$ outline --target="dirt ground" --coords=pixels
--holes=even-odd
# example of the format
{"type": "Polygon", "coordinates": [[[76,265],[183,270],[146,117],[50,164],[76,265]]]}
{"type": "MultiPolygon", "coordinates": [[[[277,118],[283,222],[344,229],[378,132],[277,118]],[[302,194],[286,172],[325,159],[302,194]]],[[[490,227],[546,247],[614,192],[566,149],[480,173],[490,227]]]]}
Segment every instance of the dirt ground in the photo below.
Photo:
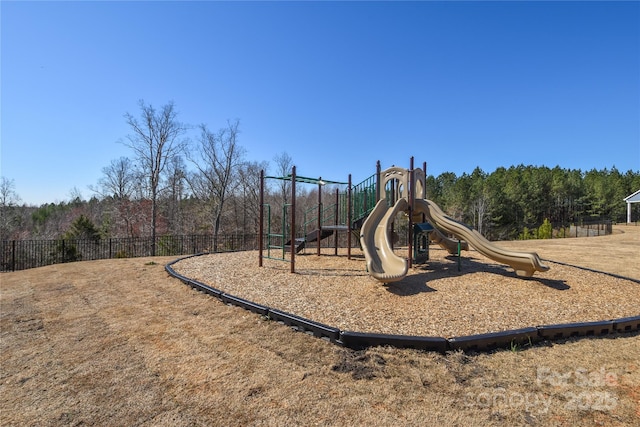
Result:
{"type": "MultiPolygon", "coordinates": [[[[574,340],[484,354],[434,353],[388,348],[374,348],[356,352],[330,344],[197,292],[168,276],[163,265],[173,259],[159,257],[71,263],[0,275],[0,424],[4,426],[155,426],[408,425],[486,426],[490,425],[631,426],[640,424],[640,337],[638,333],[602,338],[574,340]]],[[[597,273],[603,278],[640,284],[640,227],[616,225],[612,236],[544,241],[500,242],[505,247],[534,250],[559,270],[609,273],[635,279],[631,281],[597,273]]],[[[463,282],[472,276],[462,273],[454,277],[463,282]]],[[[629,299],[638,299],[638,292],[631,289],[629,299]]],[[[490,269],[489,274],[505,276],[490,269]]]]}

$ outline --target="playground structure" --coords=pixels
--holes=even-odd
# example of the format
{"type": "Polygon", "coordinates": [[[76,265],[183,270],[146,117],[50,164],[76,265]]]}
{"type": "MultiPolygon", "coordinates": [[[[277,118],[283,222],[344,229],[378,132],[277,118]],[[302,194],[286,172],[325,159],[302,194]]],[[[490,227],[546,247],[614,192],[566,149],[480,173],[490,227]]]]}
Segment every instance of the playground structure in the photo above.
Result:
{"type": "Polygon", "coordinates": [[[259,238],[259,267],[265,258],[289,261],[291,265],[291,273],[295,272],[295,254],[306,247],[307,243],[316,242],[318,256],[320,252],[320,240],[332,235],[336,236],[335,250],[337,255],[337,232],[342,231],[347,232],[347,257],[351,258],[352,232],[359,230],[359,242],[366,259],[367,270],[371,276],[383,283],[397,282],[405,278],[416,257],[419,241],[412,241],[414,232],[419,233],[427,250],[429,238],[452,254],[457,254],[471,246],[489,258],[512,267],[518,277],[530,277],[537,271],[543,272],[549,269],[535,252],[521,252],[506,250],[490,242],[474,229],[449,217],[432,201],[426,199],[426,163],[422,169],[414,167],[412,158],[408,169],[393,166],[383,171],[378,161],[375,175],[356,185],[351,186],[351,174],[347,182],[327,181],[297,176],[294,165],[291,174],[285,177],[265,177],[261,171],[260,206],[260,236],[266,236],[266,244],[259,238]],[[283,206],[281,233],[271,233],[271,206],[264,204],[264,181],[269,178],[291,181],[291,203],[283,206]],[[295,182],[319,184],[317,217],[303,223],[301,236],[296,231],[295,198],[295,182]],[[408,257],[400,257],[394,249],[394,225],[400,214],[405,214],[408,222],[407,233],[408,257]],[[336,190],[336,204],[324,209],[321,197],[321,184],[347,184],[347,191],[341,194],[336,190]],[[272,256],[272,250],[277,250],[282,256],[272,256]],[[265,209],[267,222],[266,235],[264,229],[265,209]],[[313,224],[311,231],[306,231],[309,223],[313,224]],[[327,210],[332,211],[334,215],[326,215],[327,210]]]}
{"type": "Polygon", "coordinates": [[[296,175],[296,167],[292,166],[292,174],[283,177],[265,176],[264,171],[260,171],[260,196],[259,241],[259,266],[262,267],[264,258],[291,262],[291,273],[295,272],[295,254],[308,247],[308,243],[317,242],[317,254],[320,255],[321,247],[321,240],[333,235],[336,236],[335,243],[335,251],[337,255],[337,233],[343,231],[348,233],[348,255],[350,259],[351,239],[351,229],[349,225],[351,220],[351,175],[348,182],[341,182],[304,177],[296,175]],[[271,205],[265,203],[264,198],[265,179],[273,179],[291,181],[291,202],[283,204],[280,232],[272,232],[272,215],[271,205]],[[304,213],[304,220],[299,228],[296,219],[296,182],[312,184],[318,184],[318,201],[317,206],[304,213]],[[328,184],[347,185],[347,192],[342,194],[336,189],[336,203],[325,208],[322,199],[322,186],[328,184]],[[286,253],[290,254],[289,260],[286,259],[286,253]],[[300,236],[298,228],[303,229],[300,236]],[[266,249],[267,254],[263,255],[266,249]],[[262,238],[266,236],[266,241],[262,238]],[[308,230],[311,225],[311,231],[308,230]]]}

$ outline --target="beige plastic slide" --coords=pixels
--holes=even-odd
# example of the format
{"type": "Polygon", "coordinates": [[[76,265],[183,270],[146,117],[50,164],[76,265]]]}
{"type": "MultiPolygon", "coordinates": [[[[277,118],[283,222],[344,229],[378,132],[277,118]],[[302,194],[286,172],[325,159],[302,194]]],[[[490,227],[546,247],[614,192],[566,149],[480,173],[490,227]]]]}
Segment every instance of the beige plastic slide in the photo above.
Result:
{"type": "MultiPolygon", "coordinates": [[[[458,241],[447,237],[439,230],[435,227],[431,233],[430,240],[437,244],[450,253],[448,254],[457,255],[458,251],[458,241]]],[[[467,241],[461,241],[461,250],[468,250],[469,247],[467,241]]]]}
{"type": "Polygon", "coordinates": [[[406,199],[400,198],[393,207],[388,207],[386,198],[379,200],[373,210],[362,225],[360,237],[361,244],[367,261],[367,269],[370,275],[381,282],[388,283],[401,280],[407,275],[408,269],[408,263],[406,259],[398,256],[393,252],[391,241],[390,227],[396,216],[399,212],[407,210],[408,204],[406,199]]]}
{"type": "Polygon", "coordinates": [[[489,241],[478,232],[461,223],[449,218],[434,202],[424,199],[415,199],[415,211],[425,214],[428,221],[434,226],[457,237],[465,240],[479,252],[488,257],[494,260],[511,266],[519,277],[530,277],[537,271],[543,272],[549,270],[549,267],[543,264],[536,252],[519,252],[506,250],[499,247],[489,241]]]}
{"type": "MultiPolygon", "coordinates": [[[[458,239],[452,239],[444,235],[441,231],[434,227],[430,233],[430,241],[436,243],[444,249],[448,251],[452,255],[457,255],[458,251],[458,239]]],[[[413,220],[414,224],[424,222],[423,215],[419,212],[414,211],[413,216],[413,220]]],[[[467,242],[463,240],[460,240],[460,250],[468,250],[469,246],[467,242]]]]}

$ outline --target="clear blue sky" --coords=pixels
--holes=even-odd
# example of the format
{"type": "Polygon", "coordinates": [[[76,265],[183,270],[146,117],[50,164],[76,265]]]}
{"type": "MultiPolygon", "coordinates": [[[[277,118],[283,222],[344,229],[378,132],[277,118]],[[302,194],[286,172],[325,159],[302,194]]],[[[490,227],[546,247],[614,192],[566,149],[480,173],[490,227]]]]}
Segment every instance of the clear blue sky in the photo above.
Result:
{"type": "Polygon", "coordinates": [[[68,200],[74,186],[88,199],[92,194],[86,187],[96,183],[112,159],[134,155],[118,141],[130,133],[123,116],[127,112],[137,116],[139,98],[159,108],[173,99],[181,121],[194,125],[205,123],[213,130],[223,127],[228,119],[241,121],[240,143],[246,150],[246,160],[271,161],[277,153],[288,152],[302,175],[344,181],[351,172],[355,183],[373,174],[378,159],[384,167],[394,164],[408,166],[411,155],[419,167],[426,160],[431,176],[450,171],[459,175],[480,166],[486,172],[519,164],[588,170],[617,167],[621,172],[640,170],[640,2],[116,2],[0,2],[1,25],[1,175],[14,180],[16,191],[28,205],[68,200]]]}

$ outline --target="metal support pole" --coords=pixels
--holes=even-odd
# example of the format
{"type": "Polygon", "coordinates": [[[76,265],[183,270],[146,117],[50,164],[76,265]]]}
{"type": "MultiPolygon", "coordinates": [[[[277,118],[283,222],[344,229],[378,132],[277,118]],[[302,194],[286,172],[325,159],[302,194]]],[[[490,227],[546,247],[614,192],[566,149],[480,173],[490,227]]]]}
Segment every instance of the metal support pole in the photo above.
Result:
{"type": "Polygon", "coordinates": [[[318,190],[318,203],[317,226],[317,255],[320,256],[321,254],[321,246],[322,224],[322,212],[323,208],[322,203],[322,179],[323,178],[319,177],[318,190]]]}
{"type": "Polygon", "coordinates": [[[408,234],[407,238],[408,242],[408,267],[412,269],[412,263],[413,259],[412,255],[413,235],[413,220],[412,216],[413,212],[415,195],[414,196],[415,188],[415,182],[414,159],[413,155],[410,159],[410,163],[409,178],[408,182],[409,186],[408,191],[409,204],[408,211],[409,209],[408,220],[408,234]]]}
{"type": "MultiPolygon", "coordinates": [[[[421,197],[424,199],[428,198],[426,187],[427,175],[427,165],[426,161],[424,162],[423,163],[423,168],[425,180],[423,184],[423,188],[421,197]]],[[[423,212],[422,215],[422,219],[421,217],[422,223],[426,222],[426,216],[423,212]]],[[[429,240],[429,236],[427,239],[427,250],[428,248],[429,240]]],[[[427,235],[430,236],[430,234],[427,235]]]]}
{"type": "Polygon", "coordinates": [[[337,187],[335,192],[336,194],[334,222],[334,255],[338,256],[338,241],[339,233],[338,235],[339,216],[340,212],[339,199],[339,190],[337,187]]]}
{"type": "Polygon", "coordinates": [[[295,221],[296,207],[295,195],[296,191],[296,167],[294,166],[292,167],[291,182],[292,201],[291,206],[291,244],[291,263],[290,272],[295,274],[295,235],[296,225],[295,221]]]}
{"type": "MultiPolygon", "coordinates": [[[[424,162],[423,163],[423,169],[425,178],[425,182],[423,184],[423,194],[420,196],[424,199],[428,198],[427,197],[426,189],[427,171],[427,165],[426,161],[424,162]]],[[[423,223],[424,221],[424,213],[423,215],[423,223]]]]}
{"type": "Polygon", "coordinates": [[[264,170],[260,170],[260,186],[259,203],[260,207],[259,214],[259,232],[258,237],[259,259],[259,267],[263,267],[263,234],[264,204],[264,170]]]}
{"type": "MultiPolygon", "coordinates": [[[[389,198],[386,199],[387,205],[389,207],[394,206],[396,202],[396,189],[395,180],[390,180],[390,193],[389,198]]],[[[395,246],[394,238],[393,238],[395,231],[395,226],[396,218],[394,217],[391,223],[390,227],[390,232],[392,237],[391,242],[391,249],[393,250],[395,246]]],[[[386,192],[386,188],[381,190],[386,192]]]]}
{"type": "Polygon", "coordinates": [[[381,196],[381,186],[380,182],[381,166],[379,159],[376,164],[376,199],[375,201],[376,203],[380,200],[381,196]]]}
{"type": "Polygon", "coordinates": [[[352,195],[352,177],[350,173],[348,177],[347,202],[348,206],[347,207],[347,254],[349,261],[351,258],[351,251],[352,237],[351,239],[352,234],[351,230],[352,226],[352,195]]]}

